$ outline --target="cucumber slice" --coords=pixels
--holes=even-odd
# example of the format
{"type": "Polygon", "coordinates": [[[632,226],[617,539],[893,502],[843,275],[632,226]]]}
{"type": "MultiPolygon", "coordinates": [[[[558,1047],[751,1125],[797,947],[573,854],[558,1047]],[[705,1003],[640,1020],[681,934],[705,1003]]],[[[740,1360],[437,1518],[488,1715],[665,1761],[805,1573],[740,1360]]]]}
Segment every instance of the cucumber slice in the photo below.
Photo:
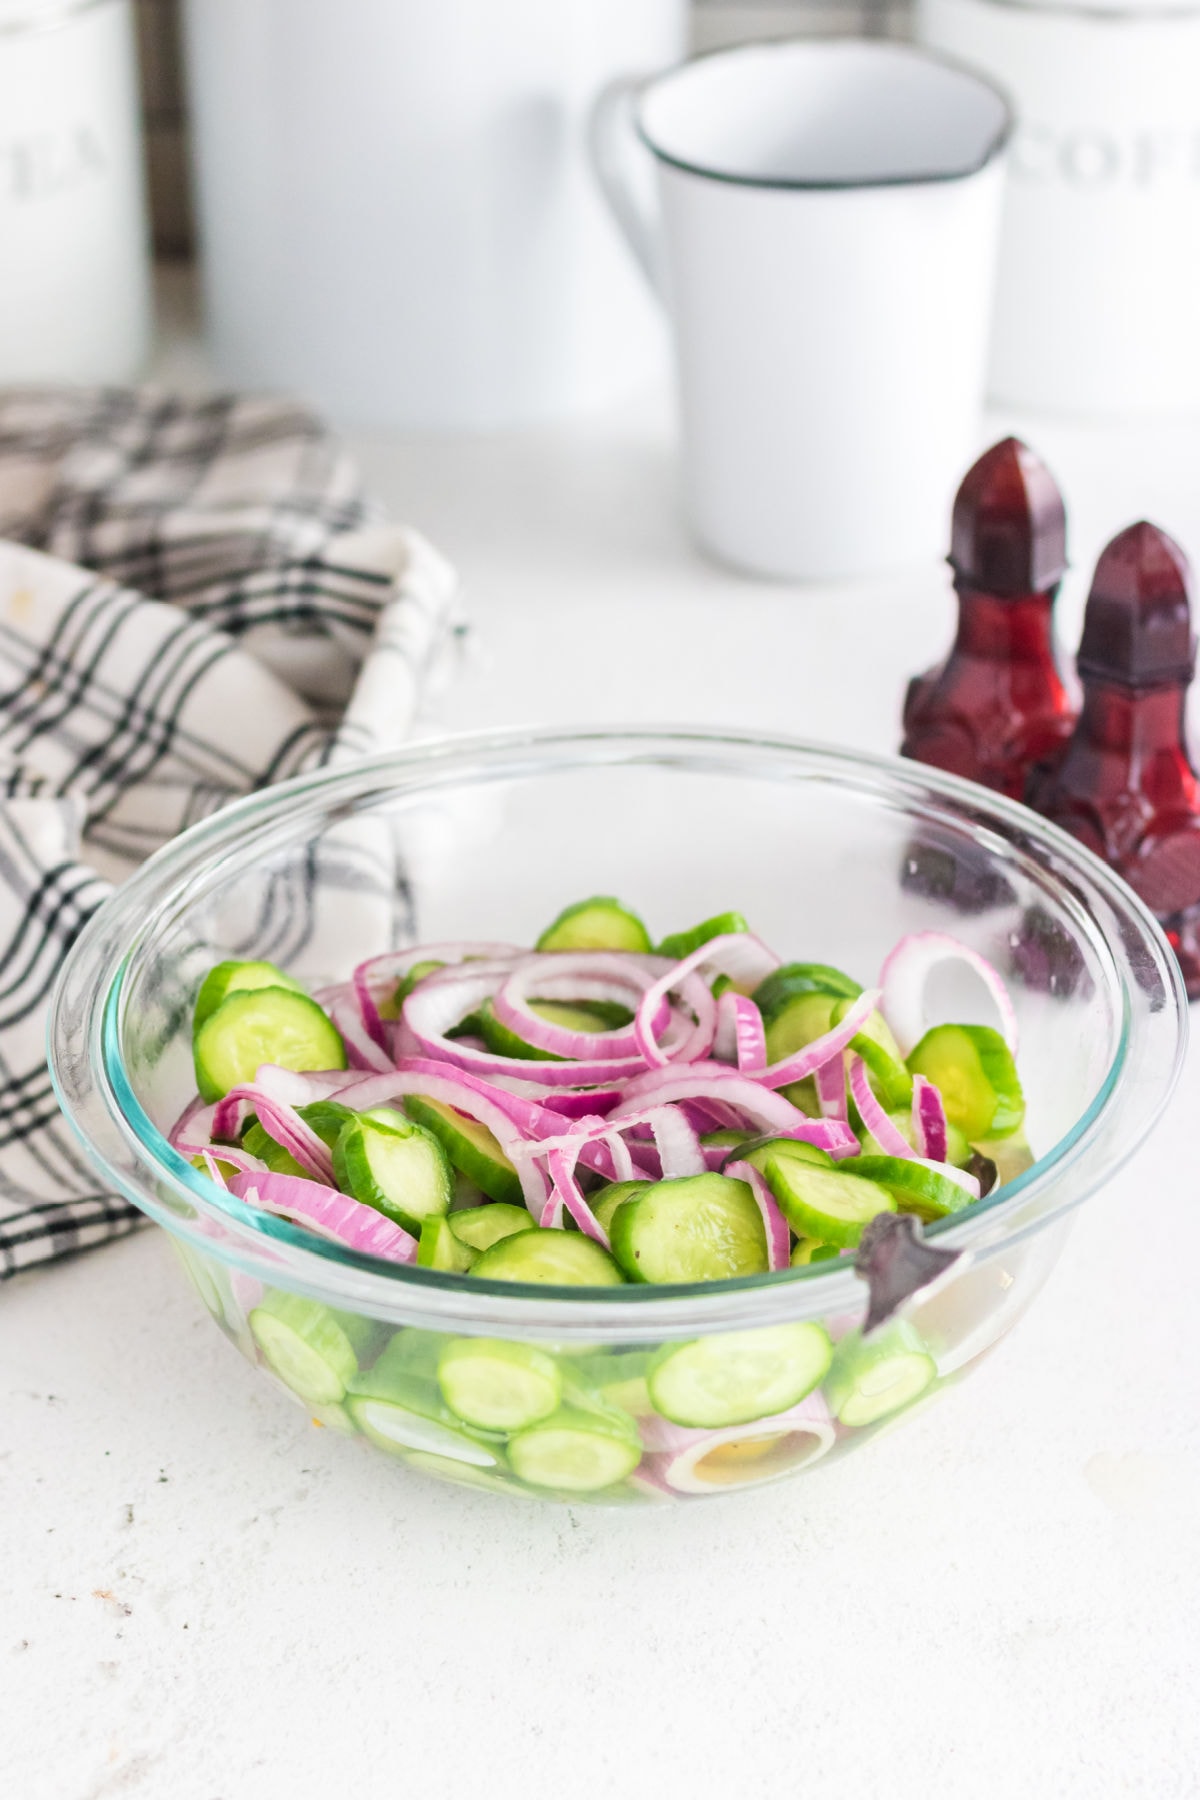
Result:
{"type": "MultiPolygon", "coordinates": [[[[899,1110],[911,1107],[913,1092],[912,1074],[904,1063],[899,1047],[881,1014],[875,1013],[869,1017],[861,1031],[850,1042],[849,1051],[860,1056],[866,1065],[875,1092],[886,1110],[899,1110]]],[[[835,1006],[831,1019],[833,1025],[841,1024],[854,1001],[841,1001],[835,1006]]]]}
{"type": "Polygon", "coordinates": [[[447,1156],[436,1136],[393,1108],[381,1107],[350,1115],[333,1148],[334,1177],[341,1191],[387,1215],[415,1234],[420,1234],[426,1221],[446,1215],[453,1195],[453,1176],[447,1156]]]}
{"type": "Polygon", "coordinates": [[[829,1369],[834,1352],[830,1339],[822,1324],[808,1322],[723,1334],[665,1348],[653,1361],[648,1380],[650,1396],[658,1413],[678,1424],[700,1428],[719,1428],[749,1422],[786,1411],[819,1385],[829,1369]]]}
{"type": "Polygon", "coordinates": [[[755,1142],[753,1134],[749,1132],[729,1129],[722,1129],[703,1134],[700,1139],[701,1145],[705,1147],[724,1148],[732,1149],[744,1144],[755,1142]]]}
{"type": "Polygon", "coordinates": [[[386,1391],[386,1383],[393,1379],[409,1380],[419,1378],[430,1384],[436,1383],[437,1367],[443,1350],[453,1339],[449,1334],[408,1327],[393,1333],[370,1372],[380,1391],[386,1391]]]}
{"type": "Polygon", "coordinates": [[[622,1284],[624,1278],[617,1263],[596,1241],[582,1234],[530,1226],[528,1230],[505,1237],[482,1254],[472,1268],[471,1276],[501,1281],[576,1286],[609,1286],[622,1284]]]}
{"type": "Polygon", "coordinates": [[[320,1100],[296,1108],[299,1117],[304,1120],[328,1148],[332,1150],[346,1121],[354,1116],[352,1108],[333,1100],[320,1100]]]}
{"type": "Polygon", "coordinates": [[[708,919],[688,930],[665,937],[657,947],[656,954],[677,961],[681,961],[718,936],[749,932],[747,921],[739,912],[727,912],[708,919]]]}
{"type": "Polygon", "coordinates": [[[405,1110],[408,1116],[429,1131],[441,1144],[451,1163],[493,1200],[524,1208],[523,1192],[516,1171],[501,1150],[493,1134],[483,1125],[442,1102],[422,1096],[406,1096],[405,1110]]]}
{"type": "Polygon", "coordinates": [[[296,1158],[267,1133],[260,1123],[256,1122],[247,1127],[242,1136],[242,1146],[248,1153],[257,1157],[272,1171],[312,1179],[310,1172],[302,1166],[296,1158]]]}
{"type": "Polygon", "coordinates": [[[790,1083],[779,1090],[793,1105],[809,1116],[814,1118],[822,1116],[814,1078],[810,1077],[802,1081],[790,1083]]]}
{"type": "Polygon", "coordinates": [[[354,1341],[360,1327],[365,1335],[370,1323],[336,1312],[322,1303],[282,1290],[272,1290],[249,1315],[249,1328],[266,1362],[283,1383],[310,1406],[331,1405],[341,1401],[349,1383],[358,1373],[358,1355],[354,1341]]]}
{"type": "Polygon", "coordinates": [[[521,1498],[523,1490],[503,1474],[458,1461],[427,1451],[413,1451],[404,1456],[405,1466],[421,1473],[468,1488],[479,1488],[521,1498]]]}
{"type": "MultiPolygon", "coordinates": [[[[973,1154],[973,1149],[959,1129],[947,1121],[948,1162],[959,1168],[967,1168],[973,1154]]],[[[890,1121],[911,1148],[916,1148],[916,1134],[910,1110],[901,1109],[888,1112],[890,1121]]],[[[888,1155],[872,1134],[864,1131],[860,1133],[864,1155],[875,1156],[888,1155]]]]}
{"type": "Polygon", "coordinates": [[[397,987],[392,997],[378,1005],[377,1010],[382,1018],[391,1020],[399,1018],[403,1002],[422,980],[429,975],[446,966],[442,961],[435,959],[427,959],[415,964],[397,987]]]}
{"type": "Polygon", "coordinates": [[[829,1030],[838,997],[822,991],[804,991],[784,1001],[768,1021],[764,1014],[766,1051],[768,1063],[778,1062],[804,1048],[829,1030]]]}
{"type": "Polygon", "coordinates": [[[633,1281],[653,1283],[692,1283],[764,1273],[769,1269],[765,1231],[761,1215],[748,1184],[716,1173],[652,1183],[645,1192],[625,1201],[612,1217],[610,1235],[614,1257],[633,1281]]]}
{"type": "Polygon", "coordinates": [[[842,1423],[852,1428],[870,1425],[914,1401],[931,1383],[936,1373],[936,1364],[916,1332],[906,1321],[899,1321],[878,1337],[864,1343],[859,1332],[852,1332],[839,1341],[825,1387],[829,1407],[842,1423]]]}
{"type": "Polygon", "coordinates": [[[625,1430],[614,1416],[564,1407],[542,1422],[511,1437],[507,1452],[513,1472],[529,1486],[554,1489],[564,1493],[593,1492],[619,1483],[636,1468],[642,1457],[642,1446],[630,1421],[625,1430]]]}
{"type": "Polygon", "coordinates": [[[867,1222],[881,1212],[899,1210],[891,1192],[872,1181],[844,1173],[844,1164],[828,1170],[792,1157],[771,1156],[763,1173],[786,1219],[796,1233],[839,1248],[857,1245],[867,1222]]]}
{"type": "Polygon", "coordinates": [[[802,1237],[797,1240],[790,1257],[790,1267],[802,1267],[825,1261],[837,1260],[841,1253],[836,1246],[823,1244],[809,1237],[802,1237]]]}
{"type": "Polygon", "coordinates": [[[270,962],[228,960],[215,965],[209,972],[202,983],[196,998],[193,1017],[193,1033],[198,1032],[202,1026],[233,991],[266,988],[275,988],[304,993],[300,983],[270,962]]]}
{"type": "Polygon", "coordinates": [[[862,992],[862,987],[838,969],[819,963],[790,963],[775,971],[755,988],[753,997],[766,1023],[770,1023],[792,999],[804,994],[819,993],[855,1000],[862,992]]]}
{"type": "Polygon", "coordinates": [[[539,951],[609,950],[645,953],[651,951],[651,941],[642,921],[612,897],[597,896],[567,907],[538,938],[535,948],[539,951]]]}
{"type": "Polygon", "coordinates": [[[233,991],[204,1022],[194,1037],[194,1061],[198,1091],[207,1103],[221,1098],[234,1087],[253,1080],[260,1066],[268,1062],[294,1071],[343,1069],[348,1065],[342,1038],[320,1007],[306,995],[293,988],[261,987],[233,991]]]}
{"type": "Polygon", "coordinates": [[[478,1033],[483,1039],[486,1045],[495,1055],[521,1059],[551,1062],[561,1062],[566,1060],[557,1054],[528,1043],[511,1030],[496,1017],[492,1003],[489,998],[483,1002],[477,1015],[478,1033]]]}
{"type": "Polygon", "coordinates": [[[925,1075],[939,1088],[948,1119],[961,1130],[971,1143],[1010,1136],[1023,1124],[1025,1109],[1024,1097],[1012,1055],[1000,1034],[988,1026],[943,1025],[926,1032],[908,1059],[909,1071],[925,1075]]]}
{"type": "Polygon", "coordinates": [[[533,1346],[490,1338],[457,1338],[444,1349],[437,1370],[442,1396],[453,1413],[467,1423],[486,1430],[513,1432],[533,1425],[557,1412],[562,1398],[562,1374],[553,1356],[533,1346]]]}
{"type": "Polygon", "coordinates": [[[490,1203],[451,1214],[448,1221],[450,1229],[463,1244],[478,1252],[483,1252],[504,1238],[530,1229],[533,1223],[527,1209],[503,1203],[490,1203]]]}
{"type": "Polygon", "coordinates": [[[625,1351],[590,1355],[577,1360],[572,1371],[572,1393],[577,1385],[593,1401],[636,1417],[648,1414],[653,1410],[647,1379],[651,1358],[647,1351],[625,1351]]]}
{"type": "Polygon", "coordinates": [[[420,1229],[417,1260],[418,1266],[449,1273],[466,1274],[477,1259],[478,1253],[457,1237],[447,1217],[435,1217],[426,1220],[420,1229]]]}
{"type": "Polygon", "coordinates": [[[821,1168],[832,1169],[837,1167],[832,1155],[816,1146],[802,1141],[788,1138],[768,1137],[750,1141],[740,1155],[740,1159],[748,1162],[762,1174],[766,1174],[768,1162],[772,1156],[788,1159],[821,1168]]]}
{"type": "Polygon", "coordinates": [[[617,1030],[632,1024],[634,1016],[629,1008],[617,1002],[597,1000],[565,1002],[536,1000],[530,1002],[530,1010],[548,1022],[571,1030],[596,1033],[617,1030]]]}
{"type": "Polygon", "coordinates": [[[644,1179],[609,1183],[590,1197],[589,1204],[596,1218],[606,1233],[610,1233],[612,1220],[617,1208],[627,1200],[643,1192],[652,1184],[644,1179]]]}
{"type": "Polygon", "coordinates": [[[870,1155],[847,1159],[839,1165],[839,1172],[849,1176],[860,1176],[868,1181],[880,1184],[892,1194],[899,1210],[913,1214],[926,1222],[932,1222],[963,1210],[973,1204],[972,1196],[954,1181],[919,1162],[885,1155],[870,1155]]]}
{"type": "Polygon", "coordinates": [[[499,1447],[459,1421],[445,1405],[436,1385],[416,1379],[407,1381],[397,1378],[389,1381],[384,1392],[372,1386],[373,1371],[361,1379],[364,1385],[351,1387],[347,1401],[348,1410],[362,1434],[383,1451],[397,1456],[413,1450],[435,1454],[455,1462],[486,1469],[502,1466],[499,1447]]]}

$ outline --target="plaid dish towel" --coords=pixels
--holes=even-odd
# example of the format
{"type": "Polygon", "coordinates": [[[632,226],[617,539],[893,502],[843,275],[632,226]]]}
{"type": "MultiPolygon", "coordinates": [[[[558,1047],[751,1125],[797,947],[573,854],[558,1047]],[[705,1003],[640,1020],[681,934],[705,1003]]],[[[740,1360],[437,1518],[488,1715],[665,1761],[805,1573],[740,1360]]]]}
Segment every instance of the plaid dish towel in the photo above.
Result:
{"type": "Polygon", "coordinates": [[[448,563],[417,533],[377,521],[346,458],[310,414],[281,400],[222,397],[197,401],[130,391],[0,391],[0,1276],[130,1230],[140,1215],[97,1183],[58,1114],[43,1053],[46,1001],[67,948],[108,889],[169,837],[236,797],[303,770],[400,744],[448,642],[456,585],[448,563]]]}

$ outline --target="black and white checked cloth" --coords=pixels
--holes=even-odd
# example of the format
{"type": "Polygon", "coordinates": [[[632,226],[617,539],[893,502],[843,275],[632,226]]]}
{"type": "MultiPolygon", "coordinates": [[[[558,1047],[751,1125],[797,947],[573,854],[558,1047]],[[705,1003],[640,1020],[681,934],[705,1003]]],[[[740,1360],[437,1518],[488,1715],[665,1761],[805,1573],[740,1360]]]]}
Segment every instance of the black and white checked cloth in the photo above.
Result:
{"type": "Polygon", "coordinates": [[[197,401],[145,392],[33,390],[0,391],[0,1276],[129,1230],[140,1215],[98,1186],[57,1113],[44,1057],[45,1004],[68,945],[111,886],[172,835],[236,797],[312,766],[393,747],[403,740],[448,640],[456,591],[452,570],[427,541],[372,514],[346,457],[309,413],[281,400],[222,397],[197,401]]]}

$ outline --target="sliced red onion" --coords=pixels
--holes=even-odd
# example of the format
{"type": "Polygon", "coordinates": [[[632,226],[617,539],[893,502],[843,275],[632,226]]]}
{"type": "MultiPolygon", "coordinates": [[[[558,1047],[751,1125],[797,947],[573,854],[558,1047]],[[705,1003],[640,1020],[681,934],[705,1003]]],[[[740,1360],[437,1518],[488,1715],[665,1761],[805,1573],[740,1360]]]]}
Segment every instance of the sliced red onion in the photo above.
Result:
{"type": "Polygon", "coordinates": [[[613,1131],[606,1141],[613,1159],[615,1181],[624,1182],[636,1179],[634,1161],[629,1147],[620,1133],[613,1131]]]}
{"type": "Polygon", "coordinates": [[[214,1167],[217,1160],[239,1172],[268,1172],[267,1166],[262,1160],[239,1148],[231,1146],[181,1141],[175,1147],[181,1155],[190,1158],[199,1156],[204,1159],[209,1175],[221,1185],[227,1185],[214,1167]]]}
{"type": "Polygon", "coordinates": [[[403,1007],[403,1020],[427,1056],[482,1076],[517,1076],[548,1085],[581,1086],[620,1080],[644,1066],[639,1054],[556,1063],[539,1060],[502,1057],[447,1037],[446,1033],[459,1024],[488,999],[493,998],[510,971],[494,963],[474,965],[429,976],[408,996],[403,1007]]]}
{"type": "Polygon", "coordinates": [[[846,1119],[848,1115],[845,1063],[843,1055],[836,1055],[815,1071],[814,1080],[819,1107],[823,1117],[846,1119]]]}
{"type": "MultiPolygon", "coordinates": [[[[253,1112],[267,1134],[292,1155],[305,1171],[321,1182],[331,1182],[333,1178],[332,1156],[327,1145],[297,1113],[293,1105],[276,1097],[282,1084],[275,1077],[293,1072],[272,1070],[266,1082],[256,1081],[233,1089],[214,1107],[212,1135],[219,1149],[221,1138],[238,1136],[248,1115],[253,1112]]],[[[265,1064],[259,1074],[269,1072],[265,1064]]]]}
{"type": "Polygon", "coordinates": [[[873,1013],[880,998],[880,990],[866,991],[854,1001],[842,1022],[794,1054],[760,1071],[758,1078],[769,1087],[776,1088],[813,1076],[819,1068],[831,1058],[842,1053],[873,1013]]]}
{"type": "Polygon", "coordinates": [[[732,1003],[735,997],[733,990],[727,990],[716,1002],[716,1018],[713,1042],[710,1054],[712,1059],[721,1063],[736,1066],[738,1058],[737,1035],[737,1015],[732,1003]]]}
{"type": "MultiPolygon", "coordinates": [[[[325,1010],[343,1039],[350,1067],[356,1070],[384,1071],[392,1066],[392,1054],[373,1037],[360,1009],[358,993],[353,988],[343,990],[325,1001],[325,1010]]],[[[381,1036],[383,1032],[383,1021],[375,1014],[381,1036]]]]}
{"type": "Polygon", "coordinates": [[[849,1087],[867,1133],[874,1137],[884,1155],[907,1159],[914,1158],[914,1151],[887,1113],[871,1088],[865,1061],[855,1054],[850,1061],[849,1087]]]}
{"type": "Polygon", "coordinates": [[[768,1269],[774,1273],[790,1267],[791,1241],[790,1229],[764,1177],[754,1166],[746,1162],[737,1161],[726,1165],[725,1174],[746,1182],[753,1194],[763,1220],[768,1254],[768,1269]]]}
{"type": "MultiPolygon", "coordinates": [[[[531,1001],[537,999],[566,1002],[594,1000],[619,1002],[633,1010],[655,977],[637,963],[614,953],[591,951],[528,956],[518,963],[492,999],[497,1019],[524,1041],[570,1061],[587,1061],[606,1056],[632,1056],[638,1054],[634,1024],[601,1032],[575,1031],[549,1022],[532,1010],[531,1001]]],[[[670,1010],[664,997],[655,1026],[660,1030],[669,1022],[670,1010]]]]}
{"type": "Polygon", "coordinates": [[[922,1156],[935,1162],[944,1162],[948,1156],[948,1121],[940,1092],[936,1086],[921,1074],[913,1077],[912,1119],[918,1148],[922,1156]]]}
{"type": "Polygon", "coordinates": [[[1014,1057],[1018,1047],[1018,1025],[1015,1010],[1001,975],[982,955],[945,933],[929,931],[911,934],[902,939],[887,957],[881,970],[882,1010],[904,1056],[910,1054],[927,1029],[924,991],[933,968],[946,961],[962,961],[975,971],[988,990],[1001,1020],[1001,1033],[1014,1057]]]}
{"type": "Polygon", "coordinates": [[[730,1001],[735,1015],[735,1034],[737,1066],[742,1073],[752,1075],[760,1073],[767,1065],[767,1057],[764,1026],[761,1012],[752,999],[729,990],[721,999],[730,1001]]]}
{"type": "Polygon", "coordinates": [[[707,1168],[699,1137],[681,1110],[675,1106],[664,1105],[655,1109],[647,1116],[660,1157],[663,1179],[676,1179],[705,1173],[707,1168]]]}
{"type": "Polygon", "coordinates": [[[387,1216],[324,1185],[293,1176],[269,1172],[265,1174],[239,1173],[230,1179],[229,1189],[249,1204],[300,1223],[313,1232],[352,1249],[391,1261],[410,1264],[416,1261],[418,1241],[387,1216]]]}
{"type": "Polygon", "coordinates": [[[655,1453],[651,1466],[674,1493],[709,1494],[762,1484],[814,1463],[832,1447],[836,1436],[834,1424],[820,1393],[811,1395],[786,1412],[750,1423],[717,1430],[692,1430],[652,1416],[643,1421],[640,1428],[647,1448],[655,1453]],[[744,1465],[745,1480],[707,1479],[700,1465],[715,1450],[728,1443],[740,1444],[795,1435],[794,1453],[764,1476],[752,1460],[744,1465]]]}
{"type": "Polygon", "coordinates": [[[544,1208],[541,1221],[544,1228],[550,1225],[561,1225],[563,1208],[570,1213],[581,1232],[592,1238],[606,1250],[610,1249],[609,1237],[590,1207],[575,1176],[576,1157],[568,1150],[559,1149],[551,1152],[548,1161],[549,1172],[553,1185],[552,1193],[544,1208]]]}
{"type": "Polygon", "coordinates": [[[627,1084],[624,1098],[608,1116],[611,1125],[656,1103],[676,1103],[696,1098],[721,1100],[737,1108],[739,1114],[762,1132],[791,1137],[812,1143],[838,1158],[856,1154],[859,1142],[845,1122],[832,1119],[813,1120],[772,1089],[725,1066],[712,1062],[650,1071],[627,1084]]]}
{"type": "Polygon", "coordinates": [[[647,1065],[657,1068],[669,1062],[695,1062],[710,1052],[716,1029],[716,1006],[707,983],[696,972],[703,966],[713,974],[724,973],[736,981],[762,968],[761,980],[780,963],[752,934],[735,933],[717,936],[675,965],[647,990],[638,1008],[635,1024],[638,1046],[647,1065]],[[693,1013],[695,1029],[670,1056],[655,1036],[654,1022],[660,1002],[675,991],[693,1013]]]}

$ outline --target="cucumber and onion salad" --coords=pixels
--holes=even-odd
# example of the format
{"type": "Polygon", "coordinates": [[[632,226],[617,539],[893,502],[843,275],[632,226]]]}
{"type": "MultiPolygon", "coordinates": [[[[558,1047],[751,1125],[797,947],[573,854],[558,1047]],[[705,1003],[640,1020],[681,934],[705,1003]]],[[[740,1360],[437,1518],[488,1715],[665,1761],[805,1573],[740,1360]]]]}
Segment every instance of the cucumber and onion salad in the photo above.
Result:
{"type": "MultiPolygon", "coordinates": [[[[466,1278],[569,1287],[705,1283],[805,1267],[852,1254],[867,1223],[881,1211],[909,1211],[928,1223],[965,1210],[996,1180],[994,1147],[1025,1151],[1014,1010],[999,974],[975,952],[944,933],[918,933],[897,944],[872,990],[828,964],[785,962],[731,912],[654,944],[640,918],[615,899],[597,896],[565,909],[530,950],[501,942],[430,944],[370,959],[340,986],[310,996],[292,976],[266,962],[221,962],[205,979],[195,1004],[194,1053],[198,1095],[173,1131],[175,1148],[239,1198],[357,1251],[466,1278]],[[992,997],[1000,1028],[926,1018],[926,984],[932,967],[951,958],[970,964],[992,997]]],[[[405,1361],[401,1333],[368,1365],[351,1319],[282,1293],[254,1311],[250,1325],[266,1361],[312,1407],[335,1407],[382,1448],[506,1473],[528,1487],[585,1492],[620,1484],[644,1455],[632,1412],[612,1400],[604,1370],[592,1381],[546,1351],[483,1339],[447,1340],[434,1361],[405,1361]]],[[[844,1340],[835,1347],[820,1324],[800,1324],[664,1347],[616,1385],[682,1433],[725,1433],[713,1470],[824,1444],[824,1425],[792,1416],[820,1388],[843,1425],[872,1423],[928,1385],[934,1369],[918,1344],[844,1340]],[[751,1450],[735,1436],[739,1424],[778,1420],[778,1445],[765,1425],[751,1450]]],[[[706,1453],[691,1440],[659,1449],[703,1483],[706,1453]]]]}

